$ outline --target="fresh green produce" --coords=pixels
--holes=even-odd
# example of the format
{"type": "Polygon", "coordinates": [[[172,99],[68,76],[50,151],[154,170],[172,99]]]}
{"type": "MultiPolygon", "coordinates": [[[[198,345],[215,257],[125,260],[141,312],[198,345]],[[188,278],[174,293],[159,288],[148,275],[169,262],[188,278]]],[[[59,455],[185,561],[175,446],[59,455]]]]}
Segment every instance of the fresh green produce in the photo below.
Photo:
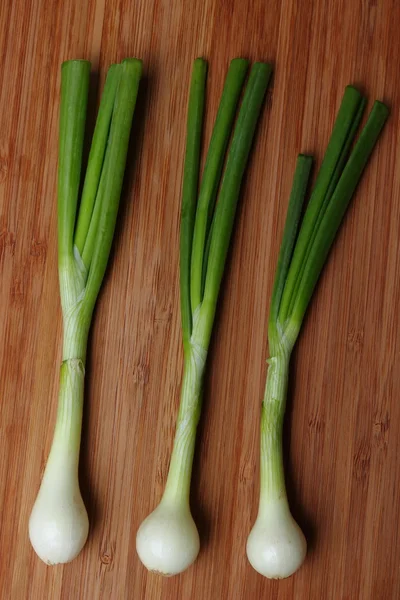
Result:
{"type": "Polygon", "coordinates": [[[388,109],[382,102],[375,102],[366,124],[349,156],[350,149],[367,102],[355,88],[347,86],[326,153],[300,227],[298,231],[312,163],[312,157],[301,155],[298,158],[274,284],[268,326],[268,338],[270,357],[261,415],[261,455],[260,472],[261,480],[258,516],[247,541],[247,556],[254,569],[266,577],[283,578],[290,576],[301,566],[306,554],[306,540],[300,528],[291,515],[286,494],[282,454],[282,429],[286,401],[290,356],[299,334],[306,310],[340,224],[365,166],[388,116],[388,109]]]}
{"type": "Polygon", "coordinates": [[[165,491],[158,507],[147,517],[138,530],[136,544],[139,557],[148,569],[166,575],[173,575],[182,572],[197,558],[200,545],[198,532],[190,511],[189,494],[197,425],[201,409],[202,384],[219,291],[234,222],[240,187],[261,107],[272,70],[269,64],[255,63],[252,67],[235,127],[221,184],[219,188],[225,155],[248,65],[245,59],[233,59],[229,67],[211,140],[199,192],[198,189],[200,153],[206,82],[206,62],[200,58],[194,62],[189,102],[187,129],[187,141],[182,200],[180,252],[180,277],[181,309],[184,357],[184,369],[180,404],[174,444],[165,491]]]}
{"type": "Polygon", "coordinates": [[[58,411],[53,441],[40,488],[29,520],[29,537],[36,552],[46,564],[66,563],[76,557],[84,545],[88,534],[89,521],[79,488],[78,470],[84,389],[85,364],[88,334],[95,304],[105,272],[114,233],[124,173],[132,119],[142,70],[142,62],[136,59],[127,59],[110,67],[102,96],[91,147],[80,203],[78,201],[81,177],[81,167],[90,71],[90,62],[82,60],[71,60],[62,64],[58,186],[58,266],[64,330],[62,362],[61,366],[58,411]]]}

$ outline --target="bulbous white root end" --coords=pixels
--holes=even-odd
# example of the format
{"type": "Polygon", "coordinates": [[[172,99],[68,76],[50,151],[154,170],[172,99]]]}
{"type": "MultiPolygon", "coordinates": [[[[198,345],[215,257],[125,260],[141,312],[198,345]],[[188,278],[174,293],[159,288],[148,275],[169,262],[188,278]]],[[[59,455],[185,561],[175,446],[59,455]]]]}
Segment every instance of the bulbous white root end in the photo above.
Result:
{"type": "Polygon", "coordinates": [[[29,535],[31,543],[36,553],[46,564],[51,565],[70,562],[78,555],[85,543],[88,535],[89,525],[88,516],[81,495],[78,481],[76,476],[72,478],[62,473],[58,473],[58,477],[54,477],[54,470],[46,471],[38,495],[32,510],[29,522],[29,535]]]}
{"type": "Polygon", "coordinates": [[[145,519],[139,528],[136,539],[136,549],[141,561],[147,569],[165,576],[172,576],[185,570],[194,562],[199,552],[200,546],[199,535],[188,505],[176,504],[162,500],[158,507],[145,519]]]}
{"type": "Polygon", "coordinates": [[[306,540],[300,528],[292,516],[286,498],[269,504],[262,509],[248,537],[246,550],[248,559],[254,569],[262,575],[268,578],[275,578],[279,579],[288,577],[298,570],[305,559],[307,548],[306,540]]]}

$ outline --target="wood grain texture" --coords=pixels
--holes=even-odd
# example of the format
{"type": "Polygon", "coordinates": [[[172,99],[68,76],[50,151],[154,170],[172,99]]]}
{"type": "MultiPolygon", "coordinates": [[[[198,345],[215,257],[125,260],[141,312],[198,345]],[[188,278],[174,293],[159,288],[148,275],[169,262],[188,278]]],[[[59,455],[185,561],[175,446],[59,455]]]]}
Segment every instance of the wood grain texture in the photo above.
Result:
{"type": "Polygon", "coordinates": [[[90,0],[14,0],[0,5],[0,549],[0,598],[5,599],[162,599],[387,600],[400,598],[400,402],[399,253],[400,201],[399,107],[400,103],[400,4],[395,0],[90,0]],[[60,62],[66,58],[89,58],[93,65],[90,126],[107,65],[130,54],[143,58],[146,73],[140,89],[119,221],[110,266],[95,314],[90,342],[81,463],[81,484],[91,523],[90,537],[81,555],[71,565],[50,568],[41,563],[30,546],[26,528],[52,438],[56,409],[61,341],[61,319],[57,273],[56,194],[60,62]],[[182,370],[178,278],[179,217],[187,99],[192,60],[200,54],[209,59],[205,145],[209,139],[228,63],[235,56],[274,61],[275,73],[246,176],[209,359],[203,415],[199,428],[192,489],[192,509],[200,530],[202,547],[198,560],[184,575],[168,580],[147,573],[137,558],[134,539],[140,522],[158,502],[165,483],[174,430],[182,370]],[[292,362],[289,405],[285,427],[285,450],[291,506],[310,543],[306,564],[293,578],[279,582],[265,580],[251,569],[245,555],[245,541],[256,515],[258,494],[259,412],[265,378],[267,312],[296,155],[301,151],[313,153],[320,162],[345,85],[354,83],[374,98],[387,100],[393,112],[355,197],[319,285],[292,362]]]}

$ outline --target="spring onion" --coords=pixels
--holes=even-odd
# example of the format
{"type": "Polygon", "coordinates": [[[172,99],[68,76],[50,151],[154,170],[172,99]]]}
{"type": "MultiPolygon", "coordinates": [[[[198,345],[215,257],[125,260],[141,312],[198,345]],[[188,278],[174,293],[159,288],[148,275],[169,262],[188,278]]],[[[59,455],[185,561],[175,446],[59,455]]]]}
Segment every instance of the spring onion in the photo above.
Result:
{"type": "Polygon", "coordinates": [[[220,189],[218,193],[224,159],[248,65],[247,60],[235,59],[230,63],[210,144],[199,193],[198,188],[201,137],[206,83],[206,62],[198,58],[194,63],[189,100],[186,151],[182,200],[180,250],[180,277],[181,311],[184,355],[184,369],[180,403],[175,438],[165,490],[159,505],[144,521],[138,530],[136,544],[139,557],[147,569],[169,576],[182,572],[196,559],[200,546],[198,532],[190,511],[189,494],[197,425],[200,415],[203,378],[220,286],[232,231],[240,187],[262,103],[271,74],[271,65],[258,63],[252,67],[237,120],[220,189]]]}
{"type": "Polygon", "coordinates": [[[85,363],[88,334],[94,307],[106,268],[114,232],[125,167],[131,125],[142,68],[141,61],[127,58],[120,64],[112,65],[108,71],[92,142],[79,208],[78,202],[90,69],[90,62],[82,60],[71,60],[62,64],[58,186],[58,267],[64,330],[58,409],[53,441],[41,484],[29,521],[29,536],[34,549],[41,559],[48,564],[66,563],[76,557],[85,544],[89,527],[88,517],[79,488],[78,471],[84,388],[85,363]]]}
{"type": "Polygon", "coordinates": [[[298,231],[312,163],[312,157],[301,155],[298,158],[274,284],[268,326],[268,338],[270,357],[261,416],[261,452],[260,475],[261,480],[258,516],[247,540],[247,556],[254,569],[268,578],[284,578],[290,576],[301,566],[306,554],[306,540],[300,528],[291,515],[286,494],[282,454],[282,429],[286,400],[290,356],[300,331],[306,310],[329,251],[351,198],[388,115],[388,108],[382,102],[375,102],[366,124],[349,156],[349,151],[361,120],[366,101],[355,88],[347,86],[326,153],[298,233],[298,231]]]}

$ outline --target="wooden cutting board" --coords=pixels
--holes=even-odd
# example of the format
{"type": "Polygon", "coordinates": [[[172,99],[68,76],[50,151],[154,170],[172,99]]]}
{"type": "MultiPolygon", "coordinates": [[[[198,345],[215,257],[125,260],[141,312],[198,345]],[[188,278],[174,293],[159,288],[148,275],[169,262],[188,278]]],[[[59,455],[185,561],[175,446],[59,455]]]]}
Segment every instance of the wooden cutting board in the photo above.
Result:
{"type": "Polygon", "coordinates": [[[389,600],[400,598],[400,403],[399,254],[400,202],[399,108],[400,104],[400,4],[395,0],[201,0],[88,0],[14,0],[0,5],[0,599],[223,600],[283,599],[308,600],[389,600]],[[91,523],[89,539],[81,555],[69,565],[49,568],[39,561],[28,542],[28,520],[51,443],[56,410],[61,338],[61,318],[57,273],[56,194],[60,64],[67,58],[90,58],[93,70],[88,127],[93,128],[95,108],[108,64],[132,55],[143,58],[145,73],[140,89],[117,232],[110,265],[94,318],[88,360],[80,480],[91,523]],[[192,61],[200,54],[209,60],[205,147],[209,139],[229,60],[236,55],[274,62],[274,76],[246,176],[212,344],[192,482],[192,509],[201,534],[201,552],[194,566],[181,576],[166,580],[145,571],[134,551],[137,526],[160,499],[167,473],[182,374],[178,279],[180,199],[188,90],[192,61]],[[245,556],[245,541],[256,515],[259,483],[259,421],[267,358],[266,327],[269,301],[296,156],[299,152],[313,153],[319,166],[344,89],[349,82],[360,87],[371,101],[382,98],[392,106],[391,117],[359,187],[319,285],[293,358],[284,445],[290,504],[310,543],[307,561],[296,575],[285,581],[268,581],[252,570],[245,556]]]}

